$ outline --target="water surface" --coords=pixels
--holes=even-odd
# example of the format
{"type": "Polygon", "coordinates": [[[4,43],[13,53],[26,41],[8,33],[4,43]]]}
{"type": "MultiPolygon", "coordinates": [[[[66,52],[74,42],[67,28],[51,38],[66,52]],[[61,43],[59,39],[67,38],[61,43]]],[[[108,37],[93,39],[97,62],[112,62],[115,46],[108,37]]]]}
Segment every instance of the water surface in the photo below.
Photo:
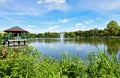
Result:
{"type": "Polygon", "coordinates": [[[111,54],[114,52],[118,58],[120,54],[120,40],[118,39],[93,39],[87,38],[76,40],[78,39],[66,39],[62,40],[58,38],[59,39],[30,39],[29,44],[30,46],[34,46],[37,49],[42,52],[42,56],[46,55],[47,56],[54,56],[54,57],[59,59],[61,54],[64,52],[68,52],[72,55],[78,55],[83,59],[87,59],[87,55],[92,52],[97,52],[98,48],[101,50],[105,50],[110,54],[111,54]]]}

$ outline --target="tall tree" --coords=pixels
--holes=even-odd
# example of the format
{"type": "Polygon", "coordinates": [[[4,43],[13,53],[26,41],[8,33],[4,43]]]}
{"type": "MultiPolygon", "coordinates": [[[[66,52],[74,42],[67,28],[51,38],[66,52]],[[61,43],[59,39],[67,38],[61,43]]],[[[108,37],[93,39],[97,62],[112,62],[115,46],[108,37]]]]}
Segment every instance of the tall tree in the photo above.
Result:
{"type": "Polygon", "coordinates": [[[118,34],[119,30],[119,26],[117,22],[115,21],[110,21],[107,25],[107,29],[109,33],[109,35],[116,36],[118,34]]]}

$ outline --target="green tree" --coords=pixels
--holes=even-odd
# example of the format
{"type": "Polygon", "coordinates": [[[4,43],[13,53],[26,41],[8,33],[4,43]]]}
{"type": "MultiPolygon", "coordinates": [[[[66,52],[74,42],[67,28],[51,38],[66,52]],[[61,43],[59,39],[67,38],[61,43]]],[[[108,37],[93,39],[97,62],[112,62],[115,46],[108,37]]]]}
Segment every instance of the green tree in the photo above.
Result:
{"type": "Polygon", "coordinates": [[[110,35],[109,34],[108,29],[105,28],[103,31],[103,35],[106,36],[110,35]]]}
{"type": "Polygon", "coordinates": [[[38,33],[37,36],[39,38],[44,38],[44,34],[42,33],[38,33]]]}
{"type": "Polygon", "coordinates": [[[93,30],[93,35],[96,36],[97,36],[99,31],[98,28],[91,29],[93,30]]]}
{"type": "Polygon", "coordinates": [[[98,32],[98,36],[103,36],[104,35],[103,30],[99,30],[98,32]]]}
{"type": "Polygon", "coordinates": [[[45,38],[50,38],[50,36],[49,32],[45,32],[44,35],[45,38]]]}
{"type": "Polygon", "coordinates": [[[84,37],[90,37],[92,34],[93,33],[89,30],[90,31],[86,30],[88,31],[84,31],[83,34],[84,37]]]}
{"type": "Polygon", "coordinates": [[[120,36],[120,25],[119,27],[119,31],[117,35],[118,36],[120,36]]]}
{"type": "Polygon", "coordinates": [[[114,36],[116,36],[118,34],[119,30],[119,26],[117,22],[115,21],[110,21],[107,25],[107,29],[109,33],[109,35],[114,36]]]}
{"type": "Polygon", "coordinates": [[[37,36],[37,34],[33,33],[29,33],[28,36],[30,38],[36,38],[37,36]]]}
{"type": "Polygon", "coordinates": [[[77,37],[76,36],[74,32],[71,32],[69,33],[71,38],[77,37]]]}
{"type": "Polygon", "coordinates": [[[79,30],[80,31],[75,31],[75,35],[81,37],[83,35],[83,31],[79,30]]]}

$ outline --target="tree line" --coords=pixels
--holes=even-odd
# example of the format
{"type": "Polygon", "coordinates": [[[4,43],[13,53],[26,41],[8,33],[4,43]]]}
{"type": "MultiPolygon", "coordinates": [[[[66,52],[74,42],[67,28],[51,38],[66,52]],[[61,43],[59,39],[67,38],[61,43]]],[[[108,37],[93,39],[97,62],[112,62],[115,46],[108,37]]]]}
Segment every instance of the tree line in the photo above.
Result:
{"type": "MultiPolygon", "coordinates": [[[[102,29],[95,28],[88,30],[83,31],[81,30],[70,32],[64,32],[64,37],[67,38],[72,38],[87,37],[113,37],[120,36],[120,27],[118,23],[115,21],[113,20],[111,21],[107,24],[105,29],[101,30],[102,29]]],[[[29,34],[29,38],[59,38],[60,37],[60,33],[56,32],[44,32],[46,33],[41,33],[35,34],[33,33],[29,34]]]]}

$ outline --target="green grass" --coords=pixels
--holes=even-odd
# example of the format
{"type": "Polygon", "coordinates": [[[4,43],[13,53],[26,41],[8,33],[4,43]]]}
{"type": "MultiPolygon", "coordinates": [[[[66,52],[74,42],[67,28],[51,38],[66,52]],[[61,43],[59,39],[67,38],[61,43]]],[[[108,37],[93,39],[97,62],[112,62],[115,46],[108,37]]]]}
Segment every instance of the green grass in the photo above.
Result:
{"type": "Polygon", "coordinates": [[[43,56],[45,57],[40,57],[40,53],[42,53],[37,51],[37,50],[30,46],[28,47],[26,46],[25,48],[13,49],[8,48],[4,47],[0,47],[0,78],[119,78],[120,76],[120,60],[118,59],[116,59],[115,54],[110,55],[105,51],[98,50],[96,53],[93,53],[93,52],[88,55],[88,60],[83,60],[78,56],[72,56],[72,58],[68,52],[68,54],[64,53],[61,56],[61,57],[60,61],[56,60],[55,58],[51,57],[43,56]],[[7,52],[4,56],[1,52],[2,50],[6,50],[7,52]]]}

